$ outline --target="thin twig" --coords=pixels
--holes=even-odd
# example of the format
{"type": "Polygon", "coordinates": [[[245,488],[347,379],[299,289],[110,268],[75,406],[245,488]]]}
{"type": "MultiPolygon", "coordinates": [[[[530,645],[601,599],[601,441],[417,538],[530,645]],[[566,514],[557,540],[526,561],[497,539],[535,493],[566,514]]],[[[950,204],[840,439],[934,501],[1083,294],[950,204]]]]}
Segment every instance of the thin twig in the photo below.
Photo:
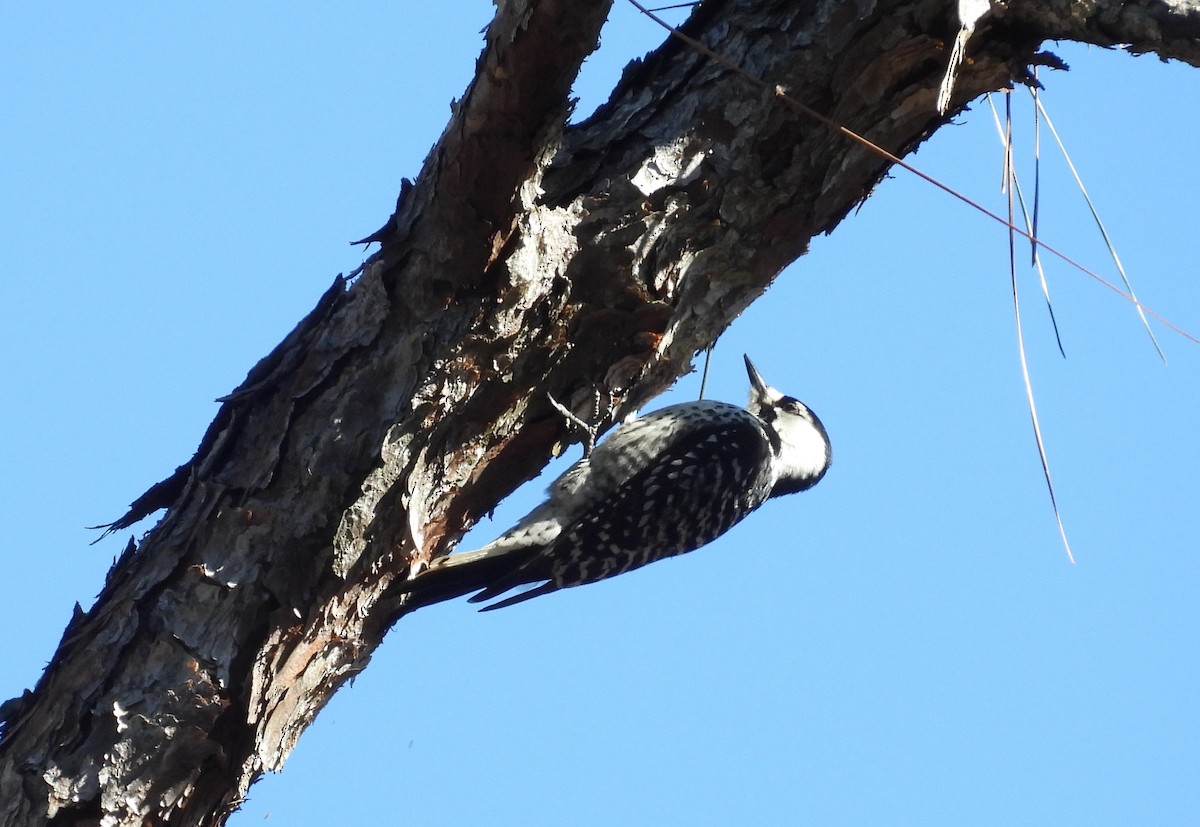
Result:
{"type": "Polygon", "coordinates": [[[584,435],[584,458],[588,457],[595,446],[598,430],[598,424],[585,422],[564,405],[556,400],[551,394],[547,393],[547,398],[555,409],[562,415],[569,425],[581,430],[584,435]]]}
{"type": "Polygon", "coordinates": [[[715,345],[715,343],[706,348],[700,388],[698,398],[702,400],[706,391],[707,384],[712,353],[715,345]]]}

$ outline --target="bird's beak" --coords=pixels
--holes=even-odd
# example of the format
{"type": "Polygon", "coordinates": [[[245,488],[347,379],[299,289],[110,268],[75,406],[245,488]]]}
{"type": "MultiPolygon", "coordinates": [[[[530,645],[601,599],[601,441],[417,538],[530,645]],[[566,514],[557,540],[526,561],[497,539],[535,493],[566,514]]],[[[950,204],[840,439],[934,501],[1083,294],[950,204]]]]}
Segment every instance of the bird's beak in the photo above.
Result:
{"type": "Polygon", "coordinates": [[[748,355],[744,355],[745,362],[751,385],[757,397],[766,398],[769,396],[770,389],[748,355]]]}

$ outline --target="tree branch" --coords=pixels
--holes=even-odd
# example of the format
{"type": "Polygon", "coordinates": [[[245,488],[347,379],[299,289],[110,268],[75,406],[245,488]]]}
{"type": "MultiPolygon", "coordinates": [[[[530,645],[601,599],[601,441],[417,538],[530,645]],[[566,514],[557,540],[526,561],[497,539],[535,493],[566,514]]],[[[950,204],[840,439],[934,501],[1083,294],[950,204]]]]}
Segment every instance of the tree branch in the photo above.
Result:
{"type": "MultiPolygon", "coordinates": [[[[628,70],[608,103],[586,122],[564,129],[570,86],[584,57],[595,47],[608,2],[502,2],[471,84],[417,179],[377,237],[382,246],[351,284],[339,277],[307,318],[226,399],[194,458],[135,504],[121,527],[161,506],[169,511],[139,547],[130,542],[91,611],[77,614],[34,693],[6,709],[0,752],[0,813],[5,824],[109,818],[111,823],[221,823],[262,771],[280,768],[301,733],[342,683],[360,670],[406,604],[397,587],[412,567],[448,550],[470,525],[539,468],[568,435],[546,392],[581,412],[601,390],[608,422],[667,387],[818,233],[831,231],[888,171],[886,162],[778,103],[775,86],[893,152],[905,155],[945,122],[933,105],[958,17],[947,2],[828,3],[704,3],[688,24],[688,32],[767,84],[761,88],[673,40],[628,70]]],[[[1044,40],[1065,37],[1200,63],[1200,15],[1194,2],[1013,3],[985,16],[971,42],[954,98],[958,105],[1024,77],[1044,40]]]]}

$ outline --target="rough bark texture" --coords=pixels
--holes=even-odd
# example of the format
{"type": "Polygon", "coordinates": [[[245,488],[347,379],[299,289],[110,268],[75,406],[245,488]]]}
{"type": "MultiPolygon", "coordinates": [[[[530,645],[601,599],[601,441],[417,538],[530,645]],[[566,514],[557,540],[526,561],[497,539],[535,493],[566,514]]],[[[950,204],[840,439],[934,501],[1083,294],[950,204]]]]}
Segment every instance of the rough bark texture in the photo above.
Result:
{"type": "MultiPolygon", "coordinates": [[[[777,102],[774,86],[898,154],[909,152],[941,124],[933,102],[958,22],[954,2],[919,2],[708,2],[695,12],[687,31],[770,85],[762,89],[674,40],[628,69],[609,103],[587,122],[564,130],[570,85],[609,11],[607,1],[513,0],[501,3],[475,76],[414,186],[405,188],[394,216],[377,235],[383,246],[352,282],[339,278],[305,320],[229,395],[194,458],[140,499],[120,527],[165,506],[167,514],[139,547],[130,542],[91,611],[78,611],[36,690],[6,705],[0,753],[0,812],[3,823],[221,824],[260,773],[280,768],[302,732],[341,684],[359,671],[405,606],[395,587],[416,565],[446,551],[476,519],[541,467],[569,435],[545,394],[586,410],[599,390],[607,421],[665,389],[816,235],[833,229],[887,171],[887,163],[777,102]]],[[[1200,64],[1200,6],[1194,2],[1011,2],[980,21],[954,95],[958,104],[1023,77],[1047,38],[1116,45],[1200,64]]]]}

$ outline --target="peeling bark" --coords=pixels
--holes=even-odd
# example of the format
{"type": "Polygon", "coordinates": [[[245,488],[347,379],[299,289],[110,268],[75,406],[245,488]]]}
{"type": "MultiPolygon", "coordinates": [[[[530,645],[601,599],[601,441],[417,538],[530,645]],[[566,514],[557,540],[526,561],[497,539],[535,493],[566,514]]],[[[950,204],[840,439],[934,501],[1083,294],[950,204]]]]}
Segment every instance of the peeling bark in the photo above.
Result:
{"type": "MultiPolygon", "coordinates": [[[[47,822],[221,824],[262,771],[280,769],[302,732],[341,684],[360,671],[405,606],[396,586],[417,565],[447,551],[468,527],[544,464],[570,437],[546,394],[588,413],[598,392],[606,423],[665,389],[818,233],[830,232],[888,171],[886,162],[778,103],[774,86],[901,156],[945,122],[933,105],[957,22],[954,2],[709,2],[697,9],[686,30],[767,84],[763,89],[673,40],[627,70],[609,102],[585,123],[565,128],[571,82],[598,38],[608,2],[502,2],[473,80],[422,171],[376,239],[382,247],[352,280],[338,278],[307,318],[225,400],[194,458],[137,501],[116,529],[166,507],[161,523],[117,560],[93,609],[76,613],[36,690],[5,705],[0,746],[0,814],[9,826],[47,822]]],[[[956,106],[1025,77],[1045,40],[1071,39],[1200,64],[1200,4],[1193,2],[1010,2],[979,22],[953,96],[956,106]]]]}

